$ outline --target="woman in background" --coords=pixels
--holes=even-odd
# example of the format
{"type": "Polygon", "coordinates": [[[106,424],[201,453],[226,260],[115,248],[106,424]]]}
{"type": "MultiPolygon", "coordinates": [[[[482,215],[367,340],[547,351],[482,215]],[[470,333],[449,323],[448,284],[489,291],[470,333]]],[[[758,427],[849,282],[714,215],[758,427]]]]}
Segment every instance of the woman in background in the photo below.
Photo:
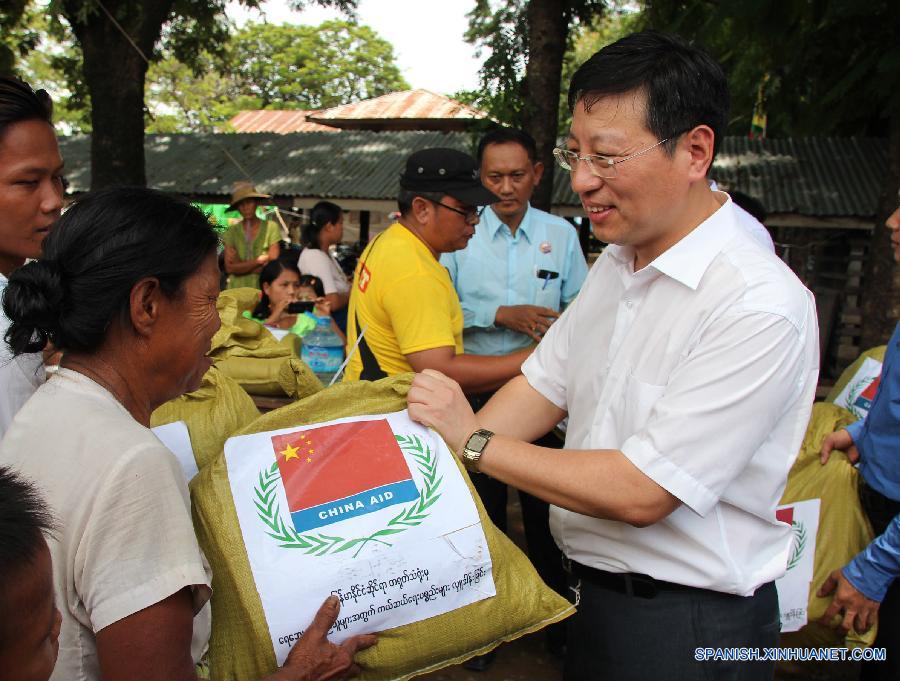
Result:
{"type": "MultiPolygon", "coordinates": [[[[310,275],[301,275],[294,263],[279,259],[267,264],[259,275],[260,301],[252,312],[245,312],[244,316],[255,320],[275,329],[287,330],[302,338],[316,326],[317,317],[331,317],[330,306],[324,294],[321,282],[317,277],[310,275]],[[309,303],[308,309],[295,312],[291,310],[291,303],[309,303]]],[[[344,336],[331,318],[332,328],[345,341],[344,336]]]]}
{"type": "Polygon", "coordinates": [[[327,201],[321,201],[312,208],[309,222],[302,228],[302,239],[304,248],[298,260],[298,267],[303,274],[309,274],[318,277],[323,285],[325,297],[329,303],[331,312],[342,332],[346,332],[346,310],[349,299],[350,283],[337,261],[330,255],[329,248],[340,243],[343,237],[343,216],[341,208],[335,204],[327,201]]]}
{"type": "Polygon", "coordinates": [[[231,223],[222,238],[224,246],[224,269],[229,274],[227,287],[231,289],[245,287],[256,287],[258,275],[267,263],[278,258],[280,250],[281,230],[278,224],[272,221],[263,221],[256,215],[261,199],[271,199],[269,195],[258,192],[252,185],[246,184],[237,188],[233,194],[228,209],[238,211],[241,215],[241,219],[231,223]]]}

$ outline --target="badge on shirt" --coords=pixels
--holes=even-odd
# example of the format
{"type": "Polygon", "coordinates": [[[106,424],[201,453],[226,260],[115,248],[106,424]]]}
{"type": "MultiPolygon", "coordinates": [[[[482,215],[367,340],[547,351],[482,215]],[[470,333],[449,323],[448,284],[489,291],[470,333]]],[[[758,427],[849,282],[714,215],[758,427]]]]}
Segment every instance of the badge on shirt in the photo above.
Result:
{"type": "Polygon", "coordinates": [[[552,245],[547,241],[543,241],[539,246],[540,251],[544,254],[548,254],[552,252],[552,245]]]}
{"type": "Polygon", "coordinates": [[[371,278],[371,273],[367,268],[364,263],[361,267],[358,279],[357,285],[360,291],[364,293],[367,288],[371,278]]]}

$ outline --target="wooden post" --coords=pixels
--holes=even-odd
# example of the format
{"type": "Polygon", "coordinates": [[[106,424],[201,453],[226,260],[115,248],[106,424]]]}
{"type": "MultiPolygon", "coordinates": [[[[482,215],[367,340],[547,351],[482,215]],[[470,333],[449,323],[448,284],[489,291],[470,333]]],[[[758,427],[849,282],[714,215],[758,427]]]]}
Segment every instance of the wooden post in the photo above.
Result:
{"type": "Polygon", "coordinates": [[[359,232],[359,242],[363,248],[368,244],[370,232],[370,211],[366,210],[361,210],[359,223],[360,227],[359,232]]]}

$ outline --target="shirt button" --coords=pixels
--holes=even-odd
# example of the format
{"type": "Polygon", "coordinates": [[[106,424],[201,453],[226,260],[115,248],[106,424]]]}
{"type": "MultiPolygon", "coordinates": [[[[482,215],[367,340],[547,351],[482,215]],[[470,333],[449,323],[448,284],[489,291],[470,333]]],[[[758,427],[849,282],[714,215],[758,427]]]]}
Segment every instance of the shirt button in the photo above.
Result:
{"type": "Polygon", "coordinates": [[[629,299],[630,300],[625,300],[625,304],[627,308],[631,309],[633,306],[633,302],[629,299]]]}

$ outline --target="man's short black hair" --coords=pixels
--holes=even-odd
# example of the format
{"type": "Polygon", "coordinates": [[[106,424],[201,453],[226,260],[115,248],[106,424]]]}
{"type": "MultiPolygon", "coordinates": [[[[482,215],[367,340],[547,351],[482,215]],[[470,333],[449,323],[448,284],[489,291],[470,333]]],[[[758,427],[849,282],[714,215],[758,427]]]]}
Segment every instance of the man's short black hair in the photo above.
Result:
{"type": "Polygon", "coordinates": [[[13,76],[0,76],[0,136],[4,133],[7,127],[20,122],[31,120],[40,120],[52,125],[52,103],[46,91],[41,89],[35,91],[27,83],[13,76]]]}
{"type": "Polygon", "coordinates": [[[0,598],[2,598],[11,575],[35,561],[45,541],[43,534],[53,532],[54,524],[52,515],[41,496],[32,484],[6,467],[0,467],[0,598]]]}
{"type": "Polygon", "coordinates": [[[580,101],[588,112],[600,98],[643,90],[647,100],[647,127],[659,140],[670,139],[665,146],[670,155],[674,150],[675,138],[701,124],[709,126],[714,132],[714,156],[718,149],[727,124],[729,101],[727,81],[721,66],[706,53],[674,35],[649,30],[629,35],[598,51],[578,69],[572,79],[568,94],[568,105],[572,111],[580,101]]]}
{"type": "Polygon", "coordinates": [[[480,166],[485,148],[492,144],[515,143],[523,147],[532,163],[536,161],[537,155],[536,143],[534,139],[528,132],[518,129],[506,127],[500,127],[486,133],[479,142],[477,153],[477,160],[480,166]]]}

